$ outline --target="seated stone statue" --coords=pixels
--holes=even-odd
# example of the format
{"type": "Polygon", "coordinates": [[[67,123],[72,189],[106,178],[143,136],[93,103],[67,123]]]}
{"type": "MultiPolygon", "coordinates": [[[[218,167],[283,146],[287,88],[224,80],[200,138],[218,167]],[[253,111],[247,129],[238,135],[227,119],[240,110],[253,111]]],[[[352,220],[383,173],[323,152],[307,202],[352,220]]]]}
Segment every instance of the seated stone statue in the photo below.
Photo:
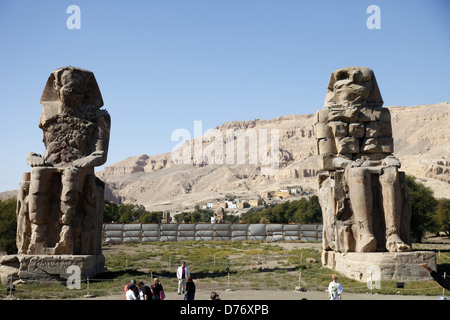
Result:
{"type": "Polygon", "coordinates": [[[393,154],[393,144],[390,111],[386,108],[382,108],[383,102],[373,71],[362,67],[350,67],[337,70],[332,73],[329,83],[325,103],[325,109],[317,111],[315,129],[318,148],[319,162],[322,172],[319,176],[319,199],[323,214],[323,242],[324,250],[333,250],[339,252],[367,252],[382,251],[397,252],[410,250],[410,221],[411,213],[408,190],[403,172],[399,172],[400,162],[393,154]]]}
{"type": "Polygon", "coordinates": [[[103,105],[102,97],[93,73],[89,71],[72,67],[65,67],[53,71],[48,80],[41,98],[43,109],[40,120],[39,126],[43,131],[43,140],[46,150],[44,156],[34,153],[28,153],[27,160],[32,172],[25,174],[18,196],[18,221],[17,244],[19,253],[30,254],[101,254],[101,231],[103,215],[104,184],[94,176],[94,167],[106,163],[110,128],[110,117],[106,110],[99,110],[103,105]]]}

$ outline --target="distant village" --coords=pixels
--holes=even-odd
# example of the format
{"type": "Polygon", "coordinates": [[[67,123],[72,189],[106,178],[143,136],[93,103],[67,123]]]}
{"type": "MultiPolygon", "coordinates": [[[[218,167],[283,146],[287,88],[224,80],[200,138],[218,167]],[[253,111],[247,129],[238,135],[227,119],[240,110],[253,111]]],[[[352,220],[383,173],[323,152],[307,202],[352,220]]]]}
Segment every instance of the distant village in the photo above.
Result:
{"type": "Polygon", "coordinates": [[[277,188],[274,192],[267,192],[261,195],[251,199],[239,199],[220,201],[215,201],[207,202],[200,207],[203,209],[210,209],[214,210],[219,208],[228,209],[243,209],[255,207],[259,207],[277,200],[285,200],[292,197],[307,196],[313,192],[308,190],[303,190],[302,186],[285,186],[277,188]]]}
{"type": "MultiPolygon", "coordinates": [[[[225,209],[227,209],[226,214],[238,215],[250,209],[272,204],[277,204],[285,201],[294,200],[298,200],[302,197],[308,198],[314,194],[314,191],[310,190],[305,190],[300,186],[284,186],[276,188],[275,191],[269,192],[265,192],[249,199],[240,199],[231,194],[227,194],[224,200],[220,201],[218,200],[197,204],[196,207],[205,210],[213,210],[214,212],[211,218],[211,223],[222,223],[224,220],[225,209]]],[[[172,219],[170,211],[166,211],[163,215],[162,223],[172,223],[176,222],[172,219]]],[[[189,211],[195,210],[186,208],[189,211]]]]}

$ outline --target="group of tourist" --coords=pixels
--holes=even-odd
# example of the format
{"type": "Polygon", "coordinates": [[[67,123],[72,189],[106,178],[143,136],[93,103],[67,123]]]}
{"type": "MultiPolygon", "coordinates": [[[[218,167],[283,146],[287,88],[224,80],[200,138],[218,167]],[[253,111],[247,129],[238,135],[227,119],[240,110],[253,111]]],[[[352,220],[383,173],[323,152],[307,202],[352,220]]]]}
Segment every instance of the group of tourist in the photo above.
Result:
{"type": "Polygon", "coordinates": [[[164,300],[165,296],[164,290],[159,278],[155,278],[152,285],[149,288],[144,282],[140,281],[139,282],[133,279],[124,287],[125,295],[125,300],[164,300]]]}
{"type": "MultiPolygon", "coordinates": [[[[130,283],[125,286],[125,300],[164,300],[165,296],[164,290],[159,278],[155,278],[152,285],[149,287],[141,281],[139,282],[133,279],[130,283]]],[[[184,294],[184,300],[194,300],[196,288],[189,269],[186,265],[186,261],[181,261],[181,265],[177,270],[176,274],[178,281],[178,295],[184,294]]],[[[343,289],[341,285],[337,280],[337,275],[332,275],[332,281],[329,285],[328,290],[330,300],[340,300],[342,297],[342,293],[343,289]]],[[[211,292],[210,300],[220,300],[219,295],[215,292],[211,292]]]]}
{"type": "MultiPolygon", "coordinates": [[[[124,287],[125,295],[125,300],[165,300],[165,294],[164,289],[159,278],[154,278],[153,283],[149,288],[144,282],[140,281],[139,282],[133,279],[124,287]]],[[[184,300],[194,300],[195,296],[195,292],[196,288],[189,269],[186,265],[185,261],[181,261],[181,266],[177,269],[178,289],[178,295],[184,294],[184,300]]]]}

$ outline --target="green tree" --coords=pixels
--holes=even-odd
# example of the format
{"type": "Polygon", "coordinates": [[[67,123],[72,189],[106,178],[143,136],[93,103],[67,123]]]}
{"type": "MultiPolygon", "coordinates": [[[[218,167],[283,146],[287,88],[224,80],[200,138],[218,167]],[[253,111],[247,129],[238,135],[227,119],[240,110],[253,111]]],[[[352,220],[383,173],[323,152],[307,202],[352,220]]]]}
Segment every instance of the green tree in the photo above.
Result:
{"type": "Polygon", "coordinates": [[[191,213],[191,222],[194,223],[202,222],[202,216],[200,212],[199,211],[195,211],[191,213]]]}
{"type": "Polygon", "coordinates": [[[296,214],[294,218],[293,222],[300,223],[315,223],[322,222],[322,213],[318,198],[316,195],[310,197],[310,199],[305,203],[299,204],[296,214]]]}
{"type": "Polygon", "coordinates": [[[122,204],[118,205],[110,201],[105,199],[103,223],[108,223],[116,222],[121,223],[132,223],[138,221],[142,223],[160,223],[163,213],[159,211],[155,212],[148,212],[143,205],[129,204],[122,204]]]}
{"type": "Polygon", "coordinates": [[[437,204],[437,200],[435,198],[431,189],[416,181],[414,177],[406,175],[406,178],[410,195],[411,208],[412,212],[411,223],[411,236],[413,241],[417,242],[421,242],[427,232],[435,232],[437,228],[436,221],[434,217],[437,204]]]}
{"type": "Polygon", "coordinates": [[[443,231],[449,238],[450,236],[450,199],[439,199],[438,202],[436,209],[436,219],[439,230],[439,231],[443,231]]]}
{"type": "Polygon", "coordinates": [[[191,222],[193,223],[206,222],[210,222],[212,217],[214,213],[213,210],[209,209],[201,209],[199,205],[197,205],[191,215],[191,222]]]}
{"type": "Polygon", "coordinates": [[[176,222],[179,223],[191,223],[192,221],[191,217],[191,213],[189,212],[184,212],[177,214],[173,217],[176,222]]]}
{"type": "Polygon", "coordinates": [[[240,216],[236,215],[227,214],[225,211],[224,215],[226,224],[227,223],[238,223],[239,221],[239,217],[240,216]]]}
{"type": "Polygon", "coordinates": [[[145,211],[140,217],[139,221],[142,223],[155,223],[157,224],[161,222],[163,216],[163,212],[161,211],[157,211],[151,212],[145,211]]]}
{"type": "Polygon", "coordinates": [[[240,220],[244,223],[256,223],[260,222],[262,217],[263,209],[251,209],[247,211],[242,213],[240,216],[240,220]]]}
{"type": "Polygon", "coordinates": [[[309,200],[304,198],[293,201],[287,201],[277,205],[271,205],[264,208],[259,208],[251,209],[241,215],[241,221],[245,223],[317,223],[322,221],[322,213],[317,196],[312,196],[309,200]]]}
{"type": "Polygon", "coordinates": [[[139,218],[137,214],[134,210],[135,206],[131,204],[121,204],[119,207],[119,218],[118,222],[121,223],[130,223],[135,222],[139,218]]]}
{"type": "Polygon", "coordinates": [[[12,254],[17,252],[16,242],[17,226],[16,208],[17,204],[17,200],[14,198],[4,201],[0,201],[0,251],[6,251],[7,254],[12,254]]]}
{"type": "Polygon", "coordinates": [[[106,199],[104,201],[104,207],[103,222],[106,223],[118,222],[119,218],[120,218],[119,211],[119,206],[113,202],[110,201],[106,199]]]}

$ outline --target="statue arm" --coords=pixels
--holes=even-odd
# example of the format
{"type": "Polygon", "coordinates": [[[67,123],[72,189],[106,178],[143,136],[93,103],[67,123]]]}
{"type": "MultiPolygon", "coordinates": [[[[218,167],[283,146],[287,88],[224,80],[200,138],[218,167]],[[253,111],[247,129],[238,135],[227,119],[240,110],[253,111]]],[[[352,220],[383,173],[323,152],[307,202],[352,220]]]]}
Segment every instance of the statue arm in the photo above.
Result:
{"type": "Polygon", "coordinates": [[[384,167],[393,167],[400,168],[401,166],[400,160],[399,160],[395,157],[393,155],[389,155],[381,161],[381,165],[384,167]]]}
{"type": "Polygon", "coordinates": [[[369,160],[364,158],[355,160],[356,161],[349,160],[345,158],[339,157],[334,158],[332,164],[335,169],[344,169],[348,166],[353,167],[357,167],[361,166],[368,167],[379,167],[380,165],[384,167],[395,167],[400,168],[401,165],[399,160],[393,156],[388,156],[381,161],[377,160],[369,160]]]}
{"type": "Polygon", "coordinates": [[[394,167],[399,168],[401,167],[401,163],[400,163],[399,159],[398,159],[392,155],[390,155],[388,156],[382,160],[382,166],[387,167],[394,167]]]}
{"type": "Polygon", "coordinates": [[[27,162],[31,167],[46,166],[47,164],[44,159],[41,155],[33,152],[29,152],[27,155],[27,162]]]}
{"type": "Polygon", "coordinates": [[[332,166],[336,169],[344,169],[349,165],[354,165],[355,163],[355,161],[349,160],[349,159],[337,156],[337,157],[334,158],[332,162],[332,166]]]}
{"type": "Polygon", "coordinates": [[[76,160],[72,162],[72,166],[76,167],[80,167],[101,166],[106,162],[108,150],[110,129],[110,116],[104,111],[105,115],[98,119],[98,139],[96,145],[96,150],[89,155],[80,159],[76,160]]]}
{"type": "Polygon", "coordinates": [[[326,153],[324,154],[320,154],[318,158],[319,166],[320,166],[322,170],[328,171],[332,171],[341,169],[345,169],[348,166],[360,166],[362,161],[358,160],[354,161],[338,155],[336,155],[332,153],[326,153]]]}

